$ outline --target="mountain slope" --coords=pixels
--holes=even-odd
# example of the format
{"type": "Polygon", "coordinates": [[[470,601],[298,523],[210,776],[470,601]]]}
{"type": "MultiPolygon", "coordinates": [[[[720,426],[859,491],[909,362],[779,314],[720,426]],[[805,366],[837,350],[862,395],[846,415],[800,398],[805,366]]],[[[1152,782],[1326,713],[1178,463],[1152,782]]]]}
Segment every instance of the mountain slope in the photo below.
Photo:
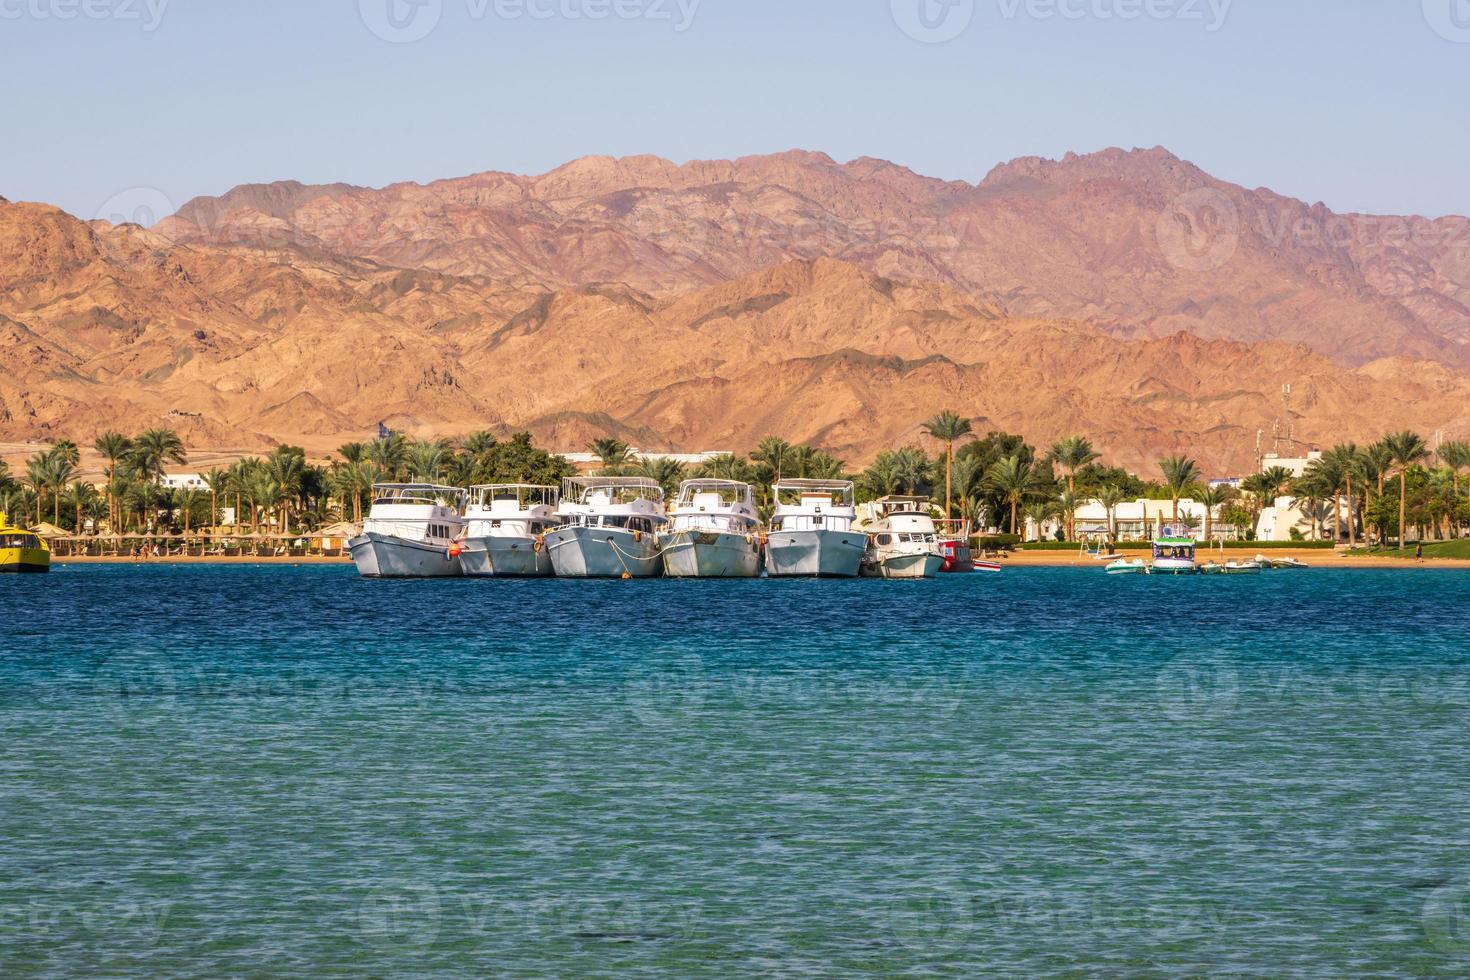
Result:
{"type": "Polygon", "coordinates": [[[788,261],[706,287],[659,295],[617,283],[554,289],[427,270],[397,269],[304,246],[181,245],[133,226],[88,225],[39,205],[0,205],[0,440],[93,437],[100,428],[171,424],[195,446],[258,448],[280,439],[322,450],[371,435],[379,418],[423,436],[525,426],[560,450],[577,450],[597,435],[614,434],[650,449],[746,449],[771,432],[818,444],[860,464],[883,448],[921,441],[919,421],[948,406],[970,413],[978,429],[1004,428],[1043,444],[1074,431],[1091,435],[1114,462],[1148,471],[1163,453],[1197,454],[1213,473],[1249,467],[1257,433],[1281,416],[1280,386],[1293,384],[1296,435],[1308,443],[1370,436],[1395,427],[1470,433],[1470,383],[1451,368],[1397,356],[1349,370],[1300,344],[1208,340],[1186,333],[1126,340],[1077,320],[1017,315],[944,282],[876,275],[858,265],[833,259],[788,261]]]}
{"type": "Polygon", "coordinates": [[[1385,356],[1405,355],[1470,366],[1470,220],[1336,215],[1324,208],[1220,181],[1159,148],[1141,151],[1112,150],[1055,161],[1025,158],[996,167],[977,185],[924,178],[896,165],[866,158],[839,165],[823,154],[803,152],[677,165],[655,157],[583,158],[536,178],[497,173],[375,190],[338,185],[312,188],[293,183],[240,187],[221,198],[193,200],[157,229],[180,242],[294,244],[385,264],[564,288],[613,280],[662,297],[732,280],[787,261],[831,256],[885,276],[942,281],[1018,315],[1084,319],[1123,337],[1161,337],[1182,330],[1207,338],[1301,342],[1351,367],[1385,356]]]}

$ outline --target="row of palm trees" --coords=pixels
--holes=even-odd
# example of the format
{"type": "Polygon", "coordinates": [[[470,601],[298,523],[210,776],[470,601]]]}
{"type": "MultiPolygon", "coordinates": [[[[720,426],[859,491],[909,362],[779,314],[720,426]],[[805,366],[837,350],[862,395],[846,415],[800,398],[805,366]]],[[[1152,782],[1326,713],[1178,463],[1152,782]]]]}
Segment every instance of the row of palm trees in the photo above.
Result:
{"type": "MultiPolygon", "coordinates": [[[[924,421],[920,429],[942,447],[937,459],[916,445],[885,451],[856,475],[831,453],[773,436],[762,439],[749,455],[723,454],[690,468],[666,457],[641,457],[619,438],[597,439],[588,447],[608,474],[645,476],[657,480],[669,495],[688,477],[713,477],[752,483],[763,509],[773,505],[772,486],[784,478],[853,478],[862,500],[897,493],[930,496],[946,516],[1001,525],[1015,533],[1061,518],[1063,536],[1076,540],[1076,511],[1087,499],[1100,501],[1112,529],[1117,506],[1139,496],[1172,500],[1173,521],[1180,522],[1179,501],[1187,496],[1204,506],[1207,538],[1215,512],[1223,507],[1231,523],[1252,523],[1262,508],[1286,492],[1305,502],[1310,513],[1329,500],[1334,537],[1340,537],[1341,503],[1345,497],[1349,540],[1356,545],[1358,527],[1397,528],[1398,545],[1404,547],[1409,522],[1458,532],[1469,516],[1459,477],[1470,465],[1470,444],[1451,441],[1432,453],[1422,438],[1411,432],[1396,433],[1365,447],[1347,442],[1330,448],[1298,478],[1279,466],[1247,478],[1238,494],[1230,488],[1202,486],[1198,464],[1184,455],[1158,460],[1162,481],[1146,482],[1120,468],[1104,466],[1094,443],[1079,434],[1059,440],[1043,452],[1010,433],[992,432],[977,438],[970,422],[951,410],[924,421]],[[1423,466],[1436,455],[1441,465],[1432,471],[1423,466]]],[[[467,486],[479,483],[524,482],[555,485],[576,471],[565,459],[537,448],[525,432],[503,439],[484,431],[453,440],[414,440],[398,435],[340,446],[336,458],[325,465],[312,464],[300,448],[286,447],[201,474],[205,489],[170,490],[162,485],[166,466],[187,463],[186,449],[176,432],[153,428],[132,438],[111,430],[98,436],[93,447],[106,461],[102,492],[78,478],[79,446],[65,439],[32,457],[18,479],[0,462],[0,497],[7,510],[41,516],[48,504],[53,523],[100,529],[103,522],[119,533],[218,525],[221,504],[232,503],[237,524],[273,527],[283,534],[319,526],[335,517],[360,523],[374,484],[409,480],[467,486]]]]}
{"type": "Polygon", "coordinates": [[[1350,544],[1357,545],[1357,527],[1377,527],[1380,540],[1388,540],[1391,530],[1400,550],[1407,547],[1407,530],[1411,524],[1456,536],[1470,515],[1470,507],[1461,493],[1460,474],[1470,467],[1470,443],[1459,441],[1445,442],[1433,451],[1421,436],[1411,431],[1400,431],[1364,447],[1350,442],[1333,446],[1311,463],[1302,477],[1293,481],[1285,470],[1268,470],[1254,479],[1256,488],[1272,498],[1285,487],[1315,510],[1320,503],[1328,502],[1335,540],[1341,537],[1342,510],[1348,512],[1347,533],[1350,544]],[[1411,494],[1421,483],[1423,492],[1411,494]]]}

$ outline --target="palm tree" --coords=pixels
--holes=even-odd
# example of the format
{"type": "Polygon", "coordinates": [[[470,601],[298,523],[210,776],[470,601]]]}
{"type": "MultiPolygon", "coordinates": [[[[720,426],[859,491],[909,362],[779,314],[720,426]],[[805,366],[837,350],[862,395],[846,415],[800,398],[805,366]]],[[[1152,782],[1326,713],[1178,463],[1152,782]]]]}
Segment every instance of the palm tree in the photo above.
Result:
{"type": "Polygon", "coordinates": [[[1160,460],[1158,464],[1163,474],[1165,486],[1170,493],[1172,505],[1172,521],[1177,524],[1179,517],[1178,503],[1185,492],[1197,482],[1199,474],[1195,461],[1182,456],[1172,456],[1160,460]]]}
{"type": "Polygon", "coordinates": [[[1204,509],[1204,539],[1207,547],[1212,537],[1214,512],[1234,499],[1234,492],[1232,488],[1225,485],[1220,486],[1204,486],[1196,497],[1204,509]]]}
{"type": "Polygon", "coordinates": [[[931,466],[928,456],[919,448],[910,446],[902,448],[892,453],[900,488],[909,494],[916,495],[920,492],[920,488],[929,481],[931,466]]]}
{"type": "Polygon", "coordinates": [[[986,473],[985,484],[1001,497],[1010,507],[1011,533],[1019,533],[1018,512],[1021,506],[1033,499],[1046,481],[1030,460],[1018,455],[1013,455],[994,463],[986,473]]]}
{"type": "Polygon", "coordinates": [[[119,432],[109,430],[100,433],[94,442],[94,449],[108,461],[106,472],[107,487],[108,518],[110,523],[116,523],[112,515],[114,500],[111,487],[112,481],[116,475],[118,461],[126,456],[132,445],[131,440],[119,432]]]}
{"type": "Polygon", "coordinates": [[[944,513],[946,518],[951,516],[952,492],[952,482],[954,463],[954,445],[957,440],[973,432],[972,423],[952,411],[946,409],[921,425],[925,432],[933,438],[945,444],[946,452],[946,487],[944,513]]]}
{"type": "MultiPolygon", "coordinates": [[[[1460,441],[1445,442],[1439,447],[1438,454],[1441,460],[1451,472],[1454,498],[1457,506],[1460,500],[1460,474],[1463,469],[1470,468],[1470,442],[1460,441]]],[[[1458,537],[1459,522],[1456,518],[1452,523],[1452,536],[1458,537]]]]}
{"type": "Polygon", "coordinates": [[[280,447],[266,460],[266,467],[273,485],[278,493],[282,517],[282,533],[289,534],[291,502],[300,492],[306,469],[304,455],[298,451],[287,447],[280,447]]]}
{"type": "Polygon", "coordinates": [[[705,478],[749,482],[752,477],[750,465],[744,458],[734,454],[719,454],[709,458],[699,467],[698,476],[705,478]]]}
{"type": "Polygon", "coordinates": [[[685,475],[684,467],[675,460],[666,457],[642,458],[636,468],[638,475],[654,480],[662,487],[666,498],[672,498],[677,492],[679,486],[685,475]]]}
{"type": "Polygon", "coordinates": [[[1116,539],[1116,525],[1115,516],[1116,508],[1127,499],[1127,494],[1122,488],[1114,484],[1106,484],[1098,492],[1098,500],[1104,506],[1107,516],[1109,535],[1110,539],[1116,539]]]}
{"type": "Polygon", "coordinates": [[[1061,512],[1057,502],[1052,500],[1037,499],[1024,508],[1023,515],[1028,523],[1022,530],[1023,541],[1029,540],[1028,525],[1034,523],[1037,529],[1037,542],[1045,540],[1043,527],[1046,522],[1058,516],[1061,512]]]}
{"type": "Polygon", "coordinates": [[[1400,486],[1399,517],[1399,548],[1402,552],[1406,547],[1406,516],[1407,490],[1406,481],[1408,468],[1428,457],[1429,451],[1423,439],[1414,432],[1406,430],[1385,437],[1383,443],[1398,471],[1400,486]]]}
{"type": "Polygon", "coordinates": [[[203,503],[203,492],[189,488],[185,488],[176,492],[174,498],[175,507],[183,514],[183,532],[185,536],[186,542],[191,533],[193,511],[203,503]]]}
{"type": "Polygon", "coordinates": [[[605,472],[610,472],[628,463],[630,459],[630,448],[628,444],[619,439],[611,437],[605,437],[594,440],[588,447],[589,451],[596,455],[602,463],[605,472]]]}
{"type": "Polygon", "coordinates": [[[141,479],[161,483],[167,463],[183,464],[187,462],[187,455],[183,442],[174,431],[164,428],[155,428],[144,432],[133,441],[130,456],[134,467],[141,479]]]}
{"type": "Polygon", "coordinates": [[[376,439],[367,444],[365,454],[367,460],[375,465],[383,476],[389,480],[397,479],[404,469],[406,458],[406,441],[402,435],[396,433],[386,438],[376,439]]]}
{"type": "Polygon", "coordinates": [[[786,469],[796,460],[793,446],[785,440],[775,436],[768,436],[760,441],[751,455],[752,461],[764,465],[770,469],[774,475],[773,482],[780,482],[786,469]]]}
{"type": "Polygon", "coordinates": [[[228,471],[215,467],[200,476],[208,488],[211,496],[210,517],[210,528],[218,527],[218,496],[227,489],[229,476],[228,471]]]}
{"type": "Polygon", "coordinates": [[[982,460],[975,454],[961,455],[954,463],[953,469],[954,483],[961,506],[961,518],[968,521],[972,516],[971,501],[984,477],[984,466],[982,460]]]}
{"type": "Polygon", "coordinates": [[[90,483],[80,480],[75,480],[68,489],[67,497],[68,503],[73,507],[75,515],[75,534],[82,535],[84,527],[84,515],[99,496],[94,486],[90,483]]]}
{"type": "MultiPolygon", "coordinates": [[[[1078,471],[1101,458],[1089,440],[1079,435],[1074,435],[1057,442],[1051,447],[1049,458],[1054,464],[1059,466],[1067,473],[1068,489],[1075,496],[1076,490],[1076,478],[1078,471]]],[[[1075,517],[1068,515],[1068,539],[1075,539],[1075,517]]]]}
{"type": "Polygon", "coordinates": [[[901,477],[896,459],[891,452],[883,452],[858,476],[858,485],[871,496],[879,498],[896,493],[900,485],[901,477]]]}

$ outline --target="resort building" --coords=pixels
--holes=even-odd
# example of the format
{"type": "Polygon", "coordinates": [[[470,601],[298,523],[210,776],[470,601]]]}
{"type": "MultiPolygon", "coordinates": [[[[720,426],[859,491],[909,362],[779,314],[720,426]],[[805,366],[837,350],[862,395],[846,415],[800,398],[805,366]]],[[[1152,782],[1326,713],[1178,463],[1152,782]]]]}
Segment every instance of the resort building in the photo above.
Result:
{"type": "MultiPolygon", "coordinates": [[[[1077,537],[1084,539],[1109,538],[1116,541],[1150,541],[1163,527],[1174,523],[1174,508],[1171,500],[1140,499],[1119,504],[1111,515],[1099,500],[1088,500],[1079,507],[1075,516],[1077,537]]],[[[1198,540],[1204,541],[1206,507],[1191,499],[1180,499],[1178,507],[1178,523],[1191,529],[1198,540]]],[[[1237,540],[1243,537],[1243,529],[1219,523],[1219,509],[1211,515],[1210,540],[1237,540]]],[[[1051,540],[1065,525],[1065,517],[1059,516],[1044,523],[1040,529],[1040,539],[1051,540]]],[[[1026,524],[1029,540],[1038,540],[1038,531],[1035,522],[1027,520],[1026,524]]]]}
{"type": "Polygon", "coordinates": [[[161,484],[164,488],[171,490],[191,490],[208,491],[208,485],[200,474],[166,474],[162,477],[161,484]]]}
{"type": "Polygon", "coordinates": [[[1312,450],[1304,457],[1282,457],[1275,453],[1267,453],[1262,457],[1261,468],[1262,473],[1277,467],[1285,469],[1289,472],[1292,478],[1299,478],[1303,476],[1311,463],[1322,459],[1323,453],[1317,450],[1312,450]]]}
{"type": "MultiPolygon", "coordinates": [[[[1262,541],[1331,540],[1333,524],[1331,501],[1313,502],[1291,496],[1280,496],[1269,506],[1263,508],[1256,524],[1256,539],[1262,541]]],[[[1340,537],[1347,537],[1350,515],[1345,496],[1337,501],[1339,512],[1337,525],[1340,537]]]]}

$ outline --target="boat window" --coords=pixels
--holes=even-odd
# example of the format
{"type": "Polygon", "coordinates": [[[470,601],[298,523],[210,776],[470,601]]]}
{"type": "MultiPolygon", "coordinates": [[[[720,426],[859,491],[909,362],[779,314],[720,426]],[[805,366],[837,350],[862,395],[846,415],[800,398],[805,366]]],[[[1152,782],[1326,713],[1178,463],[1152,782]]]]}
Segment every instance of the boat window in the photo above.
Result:
{"type": "Polygon", "coordinates": [[[880,545],[887,545],[892,543],[892,536],[888,534],[881,534],[876,537],[876,543],[880,545]]]}

